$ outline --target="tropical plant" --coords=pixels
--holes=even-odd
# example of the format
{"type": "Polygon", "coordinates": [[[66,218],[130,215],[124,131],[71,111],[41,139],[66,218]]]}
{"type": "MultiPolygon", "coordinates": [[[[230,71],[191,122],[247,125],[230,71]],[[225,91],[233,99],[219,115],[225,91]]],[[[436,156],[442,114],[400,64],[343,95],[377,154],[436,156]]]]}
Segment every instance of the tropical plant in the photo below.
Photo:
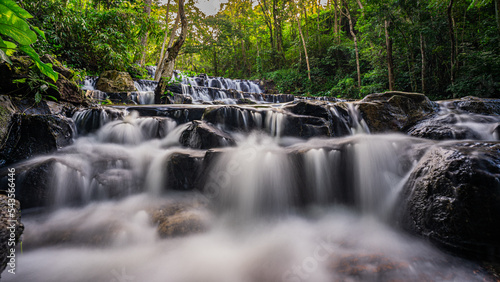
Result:
{"type": "Polygon", "coordinates": [[[27,21],[27,19],[34,17],[11,0],[0,0],[0,34],[2,35],[0,38],[0,58],[12,65],[12,61],[8,58],[16,51],[21,50],[31,58],[32,58],[40,72],[47,76],[55,82],[58,78],[58,73],[53,70],[51,64],[46,64],[41,61],[39,56],[31,46],[36,42],[39,36],[45,39],[45,33],[35,26],[30,25],[27,21]],[[4,39],[5,37],[10,38],[10,40],[4,39]]]}

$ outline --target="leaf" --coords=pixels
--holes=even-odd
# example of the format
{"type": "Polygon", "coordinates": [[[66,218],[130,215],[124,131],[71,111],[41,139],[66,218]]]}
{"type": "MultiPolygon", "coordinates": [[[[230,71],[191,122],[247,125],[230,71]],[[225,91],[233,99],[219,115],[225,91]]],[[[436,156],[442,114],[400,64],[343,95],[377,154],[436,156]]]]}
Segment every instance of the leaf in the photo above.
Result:
{"type": "Polygon", "coordinates": [[[19,17],[25,19],[33,18],[34,17],[25,10],[19,6],[18,7],[17,3],[11,0],[0,0],[0,5],[3,5],[10,9],[13,12],[19,17]]]}
{"type": "Polygon", "coordinates": [[[46,97],[51,99],[57,102],[59,100],[53,96],[49,95],[46,95],[46,97]]]}
{"type": "Polygon", "coordinates": [[[35,26],[31,26],[32,29],[36,32],[45,40],[46,40],[45,33],[37,27],[35,26]]]}
{"type": "Polygon", "coordinates": [[[19,17],[8,7],[4,5],[0,4],[0,33],[10,37],[22,45],[28,45],[36,42],[37,38],[36,33],[31,30],[29,24],[23,19],[19,17]]]}
{"type": "Polygon", "coordinates": [[[0,50],[0,58],[2,61],[6,61],[7,63],[12,64],[11,60],[9,58],[6,54],[1,48],[0,50]]]}
{"type": "Polygon", "coordinates": [[[17,79],[12,81],[12,82],[17,84],[18,83],[22,83],[22,84],[26,83],[26,78],[21,78],[23,79],[17,79]]]}
{"type": "Polygon", "coordinates": [[[45,75],[51,79],[55,82],[57,81],[58,77],[58,73],[53,70],[51,64],[46,64],[41,61],[38,54],[36,53],[32,47],[24,45],[19,46],[20,51],[21,50],[34,60],[39,70],[45,75]]]}
{"type": "Polygon", "coordinates": [[[18,46],[14,43],[9,41],[3,41],[1,38],[0,40],[0,49],[1,49],[5,51],[11,50],[15,50],[17,47],[18,46]]]}

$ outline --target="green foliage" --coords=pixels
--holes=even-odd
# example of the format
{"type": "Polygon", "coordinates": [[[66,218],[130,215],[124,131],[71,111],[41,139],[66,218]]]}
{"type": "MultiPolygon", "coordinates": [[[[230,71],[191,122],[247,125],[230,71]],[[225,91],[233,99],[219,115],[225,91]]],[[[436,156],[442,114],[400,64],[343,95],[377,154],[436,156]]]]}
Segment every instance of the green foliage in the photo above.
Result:
{"type": "Polygon", "coordinates": [[[20,84],[26,84],[28,87],[30,92],[34,97],[37,104],[43,99],[49,99],[57,101],[57,98],[47,94],[48,89],[52,89],[58,91],[57,86],[47,81],[46,76],[39,71],[30,70],[28,77],[26,78],[15,80],[12,82],[20,84]]]}
{"type": "Polygon", "coordinates": [[[455,95],[455,97],[473,96],[484,97],[492,97],[496,94],[500,93],[500,76],[496,75],[500,73],[500,55],[489,52],[470,52],[462,54],[460,59],[469,62],[459,70],[459,75],[455,83],[449,86],[448,90],[455,95]]]}
{"type": "Polygon", "coordinates": [[[40,71],[55,82],[57,81],[58,75],[52,68],[52,64],[46,64],[41,61],[39,56],[30,45],[35,43],[38,38],[37,34],[45,40],[45,35],[41,30],[34,26],[31,26],[26,20],[32,18],[32,15],[11,0],[0,0],[0,34],[13,40],[15,42],[8,41],[0,37],[0,57],[2,60],[12,64],[8,56],[13,54],[17,50],[21,50],[34,60],[36,65],[40,71]]]}
{"type": "MultiPolygon", "coordinates": [[[[127,1],[114,1],[109,9],[96,9],[88,4],[84,9],[74,5],[62,5],[61,1],[49,1],[35,0],[25,3],[26,10],[33,12],[35,16],[34,21],[46,31],[47,41],[39,43],[36,47],[45,52],[54,54],[74,67],[96,73],[100,73],[105,70],[114,69],[122,71],[128,71],[135,77],[144,77],[144,71],[134,65],[135,54],[139,52],[140,46],[139,42],[145,27],[152,25],[142,13],[142,7],[134,5],[127,1]]],[[[97,7],[102,7],[101,3],[96,3],[97,7]]]]}

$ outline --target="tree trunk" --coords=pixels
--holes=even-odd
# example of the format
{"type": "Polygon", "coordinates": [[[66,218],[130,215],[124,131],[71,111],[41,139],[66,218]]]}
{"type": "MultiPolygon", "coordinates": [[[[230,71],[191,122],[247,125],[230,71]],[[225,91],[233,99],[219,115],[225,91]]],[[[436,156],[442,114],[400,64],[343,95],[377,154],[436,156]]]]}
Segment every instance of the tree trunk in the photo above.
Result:
{"type": "Polygon", "coordinates": [[[388,74],[389,86],[389,90],[392,91],[394,90],[394,77],[393,68],[392,43],[392,39],[390,38],[389,31],[390,22],[386,20],[385,21],[385,37],[386,41],[387,59],[388,74]]]}
{"type": "Polygon", "coordinates": [[[448,20],[451,50],[450,58],[451,64],[450,77],[452,85],[454,82],[454,75],[456,59],[455,38],[453,20],[452,11],[454,0],[450,0],[449,4],[448,5],[447,12],[448,20]]]}
{"type": "Polygon", "coordinates": [[[217,52],[216,47],[215,45],[211,46],[213,47],[213,58],[214,70],[214,74],[212,75],[217,76],[218,72],[217,57],[217,52]]]}
{"type": "MultiPolygon", "coordinates": [[[[185,15],[184,6],[184,0],[179,0],[179,5],[178,14],[180,19],[181,25],[181,33],[179,37],[173,45],[166,50],[168,54],[164,60],[164,65],[161,71],[160,76],[161,76],[160,81],[155,91],[155,103],[160,103],[161,97],[164,93],[166,89],[168,83],[169,83],[173,73],[175,65],[175,61],[183,44],[184,44],[187,34],[187,20],[185,15]]],[[[174,34],[172,34],[172,39],[174,34]]]]}
{"type": "Polygon", "coordinates": [[[500,35],[500,10],[499,12],[500,6],[500,0],[495,0],[495,14],[497,25],[498,31],[500,35]]]}
{"type": "Polygon", "coordinates": [[[421,60],[421,92],[425,94],[425,78],[426,74],[425,59],[425,44],[422,33],[420,33],[420,42],[421,60]]]}
{"type": "MultiPolygon", "coordinates": [[[[140,62],[141,67],[142,66],[144,66],[146,57],[147,47],[147,43],[149,32],[150,31],[146,31],[146,32],[142,39],[141,40],[141,45],[143,48],[142,54],[140,62]]],[[[151,8],[152,0],[145,0],[144,14],[145,13],[149,17],[151,13],[151,8]]]]}
{"type": "Polygon", "coordinates": [[[337,2],[338,1],[334,0],[334,31],[335,37],[337,37],[338,31],[338,14],[337,9],[338,7],[337,2]]]}
{"type": "Polygon", "coordinates": [[[358,87],[361,87],[361,74],[360,69],[359,54],[357,41],[357,37],[354,31],[352,19],[349,9],[349,7],[346,2],[347,1],[343,0],[346,12],[347,17],[349,22],[349,25],[350,33],[353,38],[355,49],[356,62],[357,72],[358,87]]]}
{"type": "Polygon", "coordinates": [[[308,72],[308,79],[311,80],[310,69],[309,61],[306,44],[304,38],[302,31],[301,26],[300,20],[298,16],[296,16],[299,32],[299,33],[301,37],[305,54],[305,56],[308,72]]]}
{"type": "Polygon", "coordinates": [[[170,38],[168,43],[167,48],[163,54],[162,52],[155,76],[155,80],[158,81],[160,80],[162,71],[164,67],[164,60],[168,55],[169,48],[171,48],[175,37],[175,34],[177,30],[178,24],[180,20],[180,15],[178,14],[175,22],[171,32],[170,38]]]}
{"type": "MultiPolygon", "coordinates": [[[[159,70],[163,59],[166,43],[168,36],[168,32],[169,14],[170,4],[170,0],[168,0],[167,4],[167,8],[165,22],[165,32],[161,50],[159,59],[157,65],[157,70],[159,70]]],[[[158,71],[157,73],[156,71],[154,79],[157,81],[159,80],[158,76],[157,75],[158,71]]]]}

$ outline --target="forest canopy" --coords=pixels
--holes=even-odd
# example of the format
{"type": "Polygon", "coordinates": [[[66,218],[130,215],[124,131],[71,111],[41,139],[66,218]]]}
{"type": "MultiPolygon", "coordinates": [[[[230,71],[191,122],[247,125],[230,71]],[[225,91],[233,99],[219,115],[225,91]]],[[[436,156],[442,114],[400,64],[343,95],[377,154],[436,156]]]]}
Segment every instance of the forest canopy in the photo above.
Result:
{"type": "MultiPolygon", "coordinates": [[[[500,97],[500,25],[499,12],[500,0],[391,0],[387,1],[347,0],[310,1],[296,0],[233,0],[220,4],[217,14],[207,15],[198,6],[195,0],[185,0],[185,11],[188,24],[187,37],[176,60],[176,68],[182,71],[234,78],[261,79],[273,80],[279,92],[296,94],[359,98],[371,93],[392,90],[424,93],[433,98],[449,98],[473,95],[480,97],[500,97]]],[[[25,0],[16,2],[33,16],[28,23],[45,31],[45,39],[40,39],[33,46],[38,53],[52,54],[69,66],[92,75],[111,69],[129,71],[134,77],[145,77],[144,65],[157,65],[166,42],[174,34],[180,34],[180,27],[177,22],[178,1],[98,0],[25,0]]]]}

